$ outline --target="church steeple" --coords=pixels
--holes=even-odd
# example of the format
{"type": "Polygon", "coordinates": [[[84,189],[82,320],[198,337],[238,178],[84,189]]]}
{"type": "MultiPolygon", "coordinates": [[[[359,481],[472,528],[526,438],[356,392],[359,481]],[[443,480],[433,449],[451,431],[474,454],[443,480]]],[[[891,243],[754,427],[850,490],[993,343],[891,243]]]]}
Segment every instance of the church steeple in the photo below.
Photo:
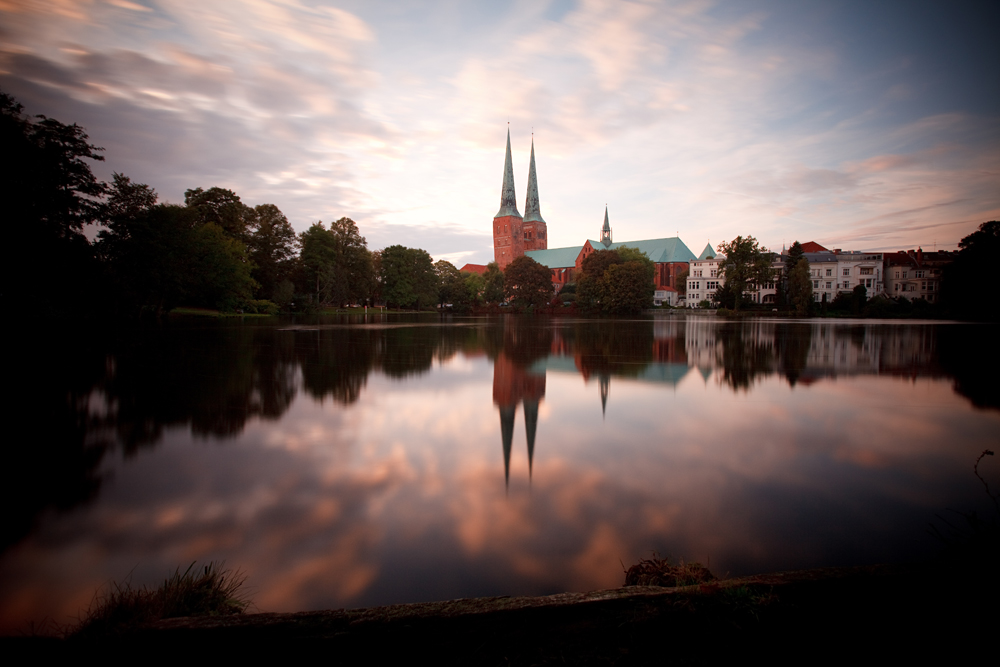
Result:
{"type": "Polygon", "coordinates": [[[607,248],[612,244],[612,231],[609,223],[608,210],[606,205],[604,223],[601,232],[600,242],[607,248]]]}
{"type": "Polygon", "coordinates": [[[529,169],[524,221],[528,222],[532,221],[545,222],[540,213],[540,208],[537,181],[533,140],[532,137],[529,169]]]}
{"type": "Polygon", "coordinates": [[[508,127],[505,163],[500,208],[495,218],[510,216],[521,217],[516,206],[516,197],[513,174],[509,128],[508,127]]]}

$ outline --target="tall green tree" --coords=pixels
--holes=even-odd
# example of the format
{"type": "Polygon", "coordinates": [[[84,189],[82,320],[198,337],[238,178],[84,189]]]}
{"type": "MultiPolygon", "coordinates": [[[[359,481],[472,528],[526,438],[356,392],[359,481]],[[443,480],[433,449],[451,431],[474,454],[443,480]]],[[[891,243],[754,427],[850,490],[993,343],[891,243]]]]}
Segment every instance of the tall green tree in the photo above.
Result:
{"type": "MultiPolygon", "coordinates": [[[[261,298],[274,299],[283,282],[288,282],[292,274],[299,242],[296,233],[284,214],[274,204],[264,204],[254,207],[249,214],[249,230],[248,251],[250,260],[253,266],[252,275],[259,285],[259,294],[261,298]]],[[[289,294],[282,293],[278,300],[290,300],[289,294]]],[[[287,292],[287,285],[281,288],[287,292]]]]}
{"type": "MultiPolygon", "coordinates": [[[[770,253],[760,246],[755,238],[751,236],[743,237],[738,235],[732,242],[719,244],[718,251],[725,256],[719,263],[719,275],[725,278],[726,286],[736,294],[742,295],[749,290],[751,286],[762,285],[772,280],[771,261],[770,253]]],[[[742,299],[738,297],[735,301],[735,309],[739,310],[742,299]]]]}
{"type": "Polygon", "coordinates": [[[553,289],[550,270],[526,255],[522,255],[511,262],[504,271],[505,296],[513,305],[524,308],[533,306],[538,307],[543,306],[552,298],[553,289]]]}
{"type": "Polygon", "coordinates": [[[581,266],[582,274],[577,283],[577,302],[585,310],[615,315],[632,315],[652,306],[654,291],[655,264],[640,250],[623,246],[613,250],[599,250],[586,257],[581,266]]]}
{"type": "Polygon", "coordinates": [[[425,250],[408,248],[400,245],[386,247],[381,253],[381,285],[382,297],[389,306],[419,309],[437,302],[438,292],[437,275],[430,255],[425,250]]]}
{"type": "Polygon", "coordinates": [[[231,190],[215,187],[205,190],[201,188],[189,189],[185,192],[185,205],[193,209],[196,213],[198,219],[202,224],[215,223],[227,234],[245,243],[249,240],[249,226],[252,215],[252,209],[243,204],[239,196],[231,190]]]}
{"type": "Polygon", "coordinates": [[[599,250],[592,253],[584,259],[581,265],[581,274],[577,281],[577,303],[582,309],[593,312],[601,311],[605,308],[607,284],[604,278],[607,267],[623,262],[617,250],[599,250]]]}
{"type": "Polygon", "coordinates": [[[99,290],[95,283],[99,274],[92,247],[83,233],[84,226],[95,222],[102,217],[101,198],[108,188],[91,173],[90,161],[104,161],[99,148],[89,143],[86,131],[76,124],[68,125],[44,116],[29,117],[13,97],[0,91],[0,194],[4,202],[5,242],[13,251],[4,263],[0,291],[8,308],[20,308],[57,315],[79,314],[80,307],[91,301],[99,290]]]}
{"type": "Polygon", "coordinates": [[[959,243],[959,250],[952,263],[944,267],[941,288],[942,303],[952,316],[967,319],[994,321],[1000,321],[1000,312],[982,296],[982,290],[993,282],[993,268],[1000,253],[1000,221],[990,221],[981,224],[977,231],[963,238],[959,243]]]}
{"type": "Polygon", "coordinates": [[[640,250],[623,246],[616,249],[622,263],[609,266],[605,271],[607,302],[607,312],[616,315],[634,315],[652,306],[655,289],[655,264],[640,250]]]}
{"type": "Polygon", "coordinates": [[[434,265],[439,287],[438,304],[452,304],[453,309],[459,312],[465,312],[469,310],[472,304],[464,275],[452,264],[445,260],[438,260],[434,265]]]}
{"type": "Polygon", "coordinates": [[[374,268],[371,254],[367,248],[366,239],[361,235],[355,222],[346,216],[331,224],[329,230],[324,227],[322,221],[316,223],[300,236],[302,249],[300,257],[308,289],[314,294],[317,303],[331,303],[339,306],[369,298],[373,290],[374,268]]]}
{"type": "Polygon", "coordinates": [[[813,290],[808,259],[802,257],[791,271],[789,275],[789,299],[796,312],[796,316],[803,317],[808,316],[813,300],[813,290]]]}
{"type": "Polygon", "coordinates": [[[504,280],[504,274],[499,268],[498,264],[494,261],[487,264],[486,272],[483,277],[484,281],[482,296],[483,300],[488,304],[493,305],[499,304],[504,301],[505,297],[504,280]]]}

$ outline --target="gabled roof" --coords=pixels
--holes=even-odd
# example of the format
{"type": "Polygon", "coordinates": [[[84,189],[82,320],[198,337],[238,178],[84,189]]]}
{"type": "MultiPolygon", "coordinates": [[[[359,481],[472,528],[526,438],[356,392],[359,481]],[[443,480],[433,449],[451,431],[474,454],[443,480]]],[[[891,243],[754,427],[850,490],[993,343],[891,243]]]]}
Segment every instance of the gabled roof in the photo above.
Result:
{"type": "Polygon", "coordinates": [[[829,250],[815,242],[809,241],[811,242],[802,243],[801,246],[803,252],[807,253],[826,252],[829,250]]]}
{"type": "MultiPolygon", "coordinates": [[[[607,249],[615,249],[625,246],[638,249],[648,256],[654,263],[687,262],[696,258],[687,246],[677,237],[668,238],[628,241],[611,243],[607,249]]],[[[604,246],[600,241],[588,240],[587,242],[596,250],[605,250],[604,246]]]]}
{"type": "Polygon", "coordinates": [[[474,273],[480,275],[484,275],[487,269],[486,265],[481,265],[468,263],[460,269],[460,272],[465,272],[474,273]]]}
{"type": "Polygon", "coordinates": [[[705,248],[702,252],[697,259],[704,260],[709,258],[709,257],[713,258],[717,257],[719,253],[718,253],[712,248],[710,243],[708,243],[705,248]]]}
{"type": "Polygon", "coordinates": [[[575,267],[576,260],[583,246],[569,247],[526,251],[524,255],[551,269],[575,267]]]}

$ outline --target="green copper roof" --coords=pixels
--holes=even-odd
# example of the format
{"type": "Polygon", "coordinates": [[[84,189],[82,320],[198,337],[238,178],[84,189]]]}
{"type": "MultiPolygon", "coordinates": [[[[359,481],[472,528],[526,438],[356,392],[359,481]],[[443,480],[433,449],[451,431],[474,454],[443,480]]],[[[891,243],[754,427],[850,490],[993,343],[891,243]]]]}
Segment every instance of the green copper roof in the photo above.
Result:
{"type": "Polygon", "coordinates": [[[516,195],[514,185],[509,128],[507,134],[506,154],[500,208],[498,212],[494,217],[514,216],[521,217],[516,206],[516,195]]]}
{"type": "Polygon", "coordinates": [[[584,246],[569,247],[540,250],[525,251],[525,255],[546,267],[552,269],[574,267],[577,257],[584,246]]]}
{"type": "Polygon", "coordinates": [[[540,210],[534,152],[533,139],[532,139],[525,209],[524,222],[532,221],[545,222],[541,215],[540,210]]]}
{"type": "MultiPolygon", "coordinates": [[[[625,246],[638,249],[645,254],[655,263],[686,262],[696,258],[687,246],[677,237],[668,238],[617,242],[609,244],[608,249],[615,249],[625,246]]],[[[606,249],[600,241],[592,240],[587,241],[596,251],[606,249]]]]}
{"type": "Polygon", "coordinates": [[[710,243],[708,243],[705,248],[702,252],[697,259],[705,260],[710,257],[714,258],[718,256],[718,253],[712,248],[710,243]]]}

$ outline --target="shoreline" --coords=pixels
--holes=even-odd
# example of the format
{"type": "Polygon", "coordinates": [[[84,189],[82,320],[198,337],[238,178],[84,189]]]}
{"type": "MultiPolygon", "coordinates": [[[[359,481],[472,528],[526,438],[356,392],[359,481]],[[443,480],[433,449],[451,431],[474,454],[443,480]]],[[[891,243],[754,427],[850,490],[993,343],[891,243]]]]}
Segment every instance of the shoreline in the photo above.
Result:
{"type": "Polygon", "coordinates": [[[166,619],[116,637],[94,642],[38,637],[2,638],[9,648],[31,645],[33,651],[54,652],[147,653],[182,656],[199,649],[245,650],[322,648],[349,664],[373,659],[400,660],[424,654],[443,664],[633,664],[661,663],[667,655],[682,664],[699,664],[766,651],[771,661],[820,662],[834,657],[858,659],[859,651],[894,659],[908,655],[923,657],[939,648],[948,659],[974,654],[976,636],[986,641],[996,620],[990,611],[979,611],[998,590],[997,576],[970,583],[967,572],[932,564],[824,568],[741,577],[682,587],[635,586],[582,593],[563,593],[545,596],[472,598],[365,608],[166,619]]]}

